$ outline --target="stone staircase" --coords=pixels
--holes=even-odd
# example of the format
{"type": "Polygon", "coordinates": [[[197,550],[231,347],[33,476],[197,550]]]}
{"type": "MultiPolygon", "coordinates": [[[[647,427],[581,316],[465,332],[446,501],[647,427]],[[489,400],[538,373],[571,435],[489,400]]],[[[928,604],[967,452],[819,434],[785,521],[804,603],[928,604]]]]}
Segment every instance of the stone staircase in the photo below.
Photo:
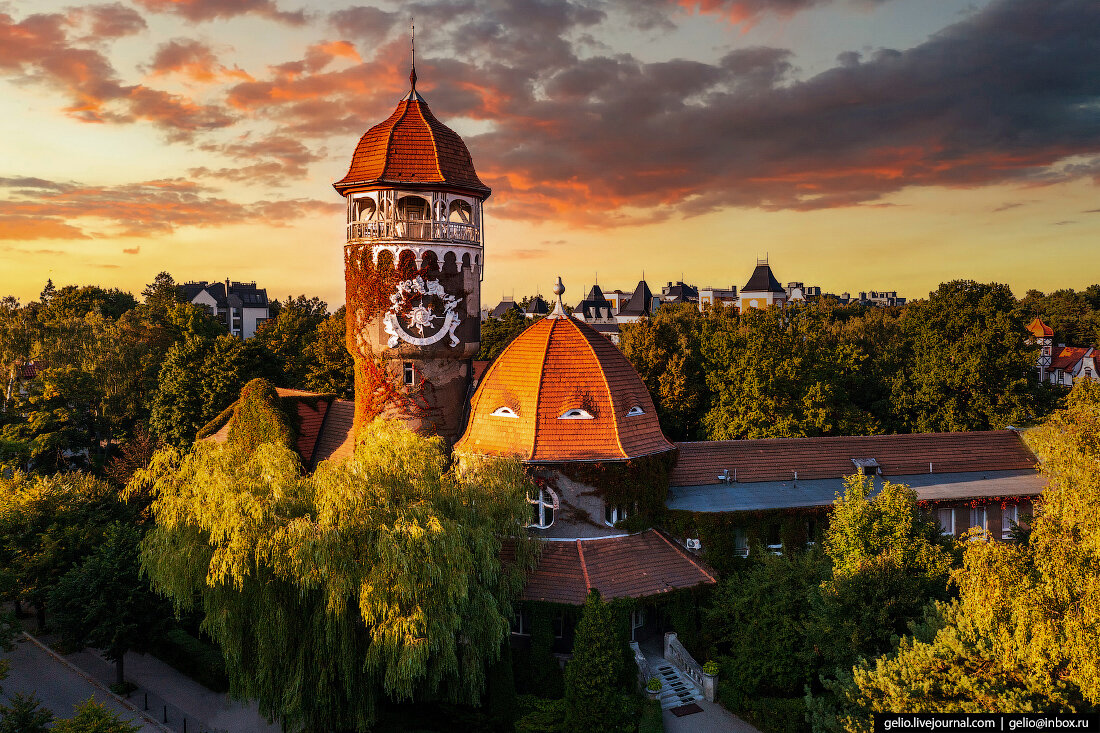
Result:
{"type": "Polygon", "coordinates": [[[658,698],[663,710],[687,704],[703,699],[703,695],[697,686],[671,663],[665,661],[655,666],[654,672],[656,677],[661,680],[663,686],[658,698]]]}

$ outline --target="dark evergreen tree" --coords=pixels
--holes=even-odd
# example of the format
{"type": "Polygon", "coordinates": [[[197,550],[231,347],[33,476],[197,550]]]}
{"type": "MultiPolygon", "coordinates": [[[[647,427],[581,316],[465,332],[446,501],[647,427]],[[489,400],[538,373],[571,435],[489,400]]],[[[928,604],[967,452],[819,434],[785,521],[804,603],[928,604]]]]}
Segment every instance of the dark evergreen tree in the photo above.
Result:
{"type": "Polygon", "coordinates": [[[629,657],[628,646],[623,626],[616,617],[611,606],[603,602],[598,591],[591,588],[576,630],[573,658],[565,669],[565,691],[566,731],[587,731],[626,732],[634,730],[632,704],[623,684],[627,674],[626,662],[629,657]]]}

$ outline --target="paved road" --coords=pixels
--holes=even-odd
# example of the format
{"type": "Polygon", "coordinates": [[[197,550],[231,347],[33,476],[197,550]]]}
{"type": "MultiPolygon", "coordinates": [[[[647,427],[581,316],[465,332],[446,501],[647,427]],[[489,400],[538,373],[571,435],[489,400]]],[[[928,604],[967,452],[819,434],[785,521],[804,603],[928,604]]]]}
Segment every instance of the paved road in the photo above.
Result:
{"type": "Polygon", "coordinates": [[[0,698],[8,702],[15,693],[35,694],[41,701],[43,707],[52,711],[57,719],[72,717],[75,705],[92,697],[126,720],[140,726],[141,733],[163,733],[163,729],[147,722],[138,712],[128,709],[100,687],[67,666],[49,653],[25,638],[18,638],[12,652],[0,651],[0,657],[11,662],[8,676],[0,685],[3,689],[0,698]]]}
{"type": "MultiPolygon", "coordinates": [[[[269,724],[259,713],[256,704],[229,700],[225,694],[213,692],[153,656],[130,652],[126,654],[125,669],[127,680],[137,685],[138,689],[129,698],[144,706],[144,696],[148,693],[149,707],[155,717],[163,715],[166,705],[169,729],[181,732],[184,718],[188,719],[188,730],[192,733],[199,731],[230,731],[234,733],[279,733],[281,726],[269,724]]],[[[114,667],[91,649],[66,656],[71,662],[98,679],[108,682],[114,680],[114,667]]]]}
{"type": "Polygon", "coordinates": [[[704,700],[695,702],[704,710],[702,712],[678,718],[668,710],[663,710],[664,733],[760,733],[757,729],[745,721],[731,713],[717,703],[711,703],[704,700]]]}

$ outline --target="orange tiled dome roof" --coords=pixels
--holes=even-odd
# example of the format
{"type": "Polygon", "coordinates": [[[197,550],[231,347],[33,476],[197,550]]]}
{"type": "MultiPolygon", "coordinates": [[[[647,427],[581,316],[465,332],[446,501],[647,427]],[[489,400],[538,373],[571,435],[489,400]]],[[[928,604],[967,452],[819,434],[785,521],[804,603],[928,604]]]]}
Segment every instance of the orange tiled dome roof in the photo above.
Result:
{"type": "Polygon", "coordinates": [[[424,100],[414,89],[399,104],[389,118],[367,131],[360,140],[354,153],[348,173],[333,185],[340,194],[353,187],[397,183],[430,184],[467,190],[486,197],[492,192],[478,177],[466,145],[457,134],[434,117],[424,100]]]}
{"type": "Polygon", "coordinates": [[[468,426],[455,451],[486,455],[516,455],[529,462],[556,462],[628,459],[672,450],[674,446],[663,435],[648,390],[626,357],[605,337],[586,324],[564,315],[551,316],[527,328],[508,346],[487,371],[472,399],[468,426]]]}

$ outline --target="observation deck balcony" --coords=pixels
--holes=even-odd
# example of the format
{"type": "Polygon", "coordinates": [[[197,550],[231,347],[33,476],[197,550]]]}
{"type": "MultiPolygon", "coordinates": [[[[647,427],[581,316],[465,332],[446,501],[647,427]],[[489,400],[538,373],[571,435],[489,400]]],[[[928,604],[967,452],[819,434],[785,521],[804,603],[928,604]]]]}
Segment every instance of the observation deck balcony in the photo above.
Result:
{"type": "Polygon", "coordinates": [[[348,241],[359,240],[381,241],[390,240],[408,240],[430,242],[447,242],[480,245],[481,240],[479,228],[468,223],[414,219],[391,219],[389,220],[359,221],[348,224],[348,241]]]}

